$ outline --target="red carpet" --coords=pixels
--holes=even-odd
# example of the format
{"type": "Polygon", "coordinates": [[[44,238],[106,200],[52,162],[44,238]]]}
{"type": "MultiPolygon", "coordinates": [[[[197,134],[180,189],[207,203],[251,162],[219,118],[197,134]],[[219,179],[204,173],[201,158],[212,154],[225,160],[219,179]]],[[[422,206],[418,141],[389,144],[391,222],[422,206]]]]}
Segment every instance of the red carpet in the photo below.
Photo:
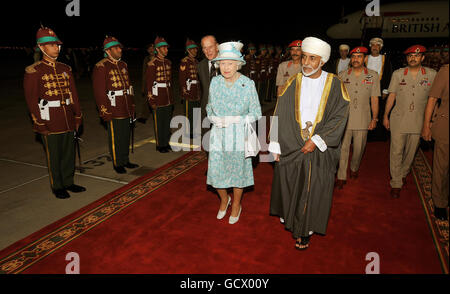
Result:
{"type": "Polygon", "coordinates": [[[216,217],[219,201],[216,195],[206,190],[204,174],[207,164],[203,153],[192,152],[175,162],[133,182],[83,209],[5,249],[0,252],[0,273],[65,273],[67,252],[75,252],[80,255],[80,273],[167,273],[198,274],[221,273],[260,274],[314,273],[363,274],[368,263],[365,259],[367,253],[375,252],[380,255],[380,273],[443,273],[441,265],[414,180],[412,175],[408,176],[408,183],[400,198],[395,200],[390,198],[388,154],[389,143],[374,142],[367,144],[367,150],[361,166],[359,179],[349,181],[343,190],[335,191],[334,199],[327,236],[312,236],[309,250],[303,251],[295,250],[291,233],[285,230],[277,217],[268,216],[272,175],[272,166],[268,163],[260,163],[255,170],[255,189],[244,194],[241,219],[234,225],[228,225],[229,212],[221,222],[216,217]]]}
{"type": "Polygon", "coordinates": [[[421,150],[418,151],[412,168],[412,172],[416,181],[419,194],[424,211],[427,217],[427,222],[430,228],[435,246],[440,259],[443,272],[447,274],[449,273],[449,222],[440,220],[434,217],[434,204],[431,196],[432,176],[432,172],[433,152],[431,149],[424,152],[421,150]]]}

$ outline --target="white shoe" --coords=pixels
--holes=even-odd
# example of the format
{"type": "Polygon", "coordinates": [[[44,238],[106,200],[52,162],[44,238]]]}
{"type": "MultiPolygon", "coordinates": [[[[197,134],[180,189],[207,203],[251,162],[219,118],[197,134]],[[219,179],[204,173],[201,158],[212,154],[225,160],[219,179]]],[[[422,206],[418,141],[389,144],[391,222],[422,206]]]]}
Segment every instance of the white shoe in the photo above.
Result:
{"type": "Polygon", "coordinates": [[[280,218],[280,223],[283,224],[285,223],[285,221],[281,216],[280,218]]]}
{"type": "Polygon", "coordinates": [[[234,224],[238,222],[242,209],[242,206],[240,206],[240,209],[237,217],[232,217],[230,214],[229,220],[229,224],[234,224]]]}
{"type": "Polygon", "coordinates": [[[226,214],[227,209],[229,206],[231,202],[231,198],[228,194],[228,202],[225,210],[221,211],[223,210],[219,210],[217,215],[217,219],[222,219],[226,214]]]}

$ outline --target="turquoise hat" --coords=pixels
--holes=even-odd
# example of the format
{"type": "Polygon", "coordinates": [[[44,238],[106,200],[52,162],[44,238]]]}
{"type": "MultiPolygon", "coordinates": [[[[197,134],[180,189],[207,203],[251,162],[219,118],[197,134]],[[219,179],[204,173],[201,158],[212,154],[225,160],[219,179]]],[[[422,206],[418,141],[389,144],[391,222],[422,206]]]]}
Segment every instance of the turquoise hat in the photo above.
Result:
{"type": "Polygon", "coordinates": [[[219,45],[219,52],[218,56],[214,59],[212,61],[229,60],[233,60],[240,61],[245,66],[246,62],[243,57],[242,53],[240,51],[244,45],[240,42],[236,42],[232,41],[233,42],[226,42],[219,45]]]}

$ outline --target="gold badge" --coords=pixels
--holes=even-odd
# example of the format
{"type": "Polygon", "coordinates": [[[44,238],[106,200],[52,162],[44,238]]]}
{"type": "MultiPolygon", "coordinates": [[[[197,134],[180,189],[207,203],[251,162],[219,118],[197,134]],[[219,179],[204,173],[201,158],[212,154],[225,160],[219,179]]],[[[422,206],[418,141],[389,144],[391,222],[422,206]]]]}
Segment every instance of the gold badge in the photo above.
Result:
{"type": "Polygon", "coordinates": [[[185,71],[186,67],[187,66],[180,66],[180,69],[181,71],[185,71]]]}

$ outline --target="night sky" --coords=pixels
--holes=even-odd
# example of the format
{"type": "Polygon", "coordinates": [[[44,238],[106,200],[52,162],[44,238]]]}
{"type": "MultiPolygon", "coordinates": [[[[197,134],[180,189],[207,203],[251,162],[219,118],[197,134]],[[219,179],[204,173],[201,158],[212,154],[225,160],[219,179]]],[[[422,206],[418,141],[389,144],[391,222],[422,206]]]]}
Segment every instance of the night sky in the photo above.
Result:
{"type": "MultiPolygon", "coordinates": [[[[153,41],[157,35],[164,36],[173,49],[182,49],[187,37],[199,41],[201,37],[207,34],[214,34],[220,42],[232,40],[240,40],[246,44],[250,41],[257,43],[270,43],[285,46],[295,39],[301,39],[311,35],[327,39],[326,30],[330,25],[337,23],[343,12],[347,14],[364,9],[369,0],[338,1],[282,1],[278,0],[269,2],[257,1],[203,1],[161,1],[141,1],[131,0],[115,1],[93,0],[80,0],[80,16],[68,17],[64,11],[70,0],[28,2],[16,0],[2,3],[2,16],[0,20],[2,28],[2,36],[0,40],[0,46],[33,46],[35,42],[35,34],[41,23],[53,29],[67,47],[101,46],[106,34],[115,36],[126,46],[140,48],[153,41]]],[[[381,4],[404,1],[379,0],[381,4]]]]}

